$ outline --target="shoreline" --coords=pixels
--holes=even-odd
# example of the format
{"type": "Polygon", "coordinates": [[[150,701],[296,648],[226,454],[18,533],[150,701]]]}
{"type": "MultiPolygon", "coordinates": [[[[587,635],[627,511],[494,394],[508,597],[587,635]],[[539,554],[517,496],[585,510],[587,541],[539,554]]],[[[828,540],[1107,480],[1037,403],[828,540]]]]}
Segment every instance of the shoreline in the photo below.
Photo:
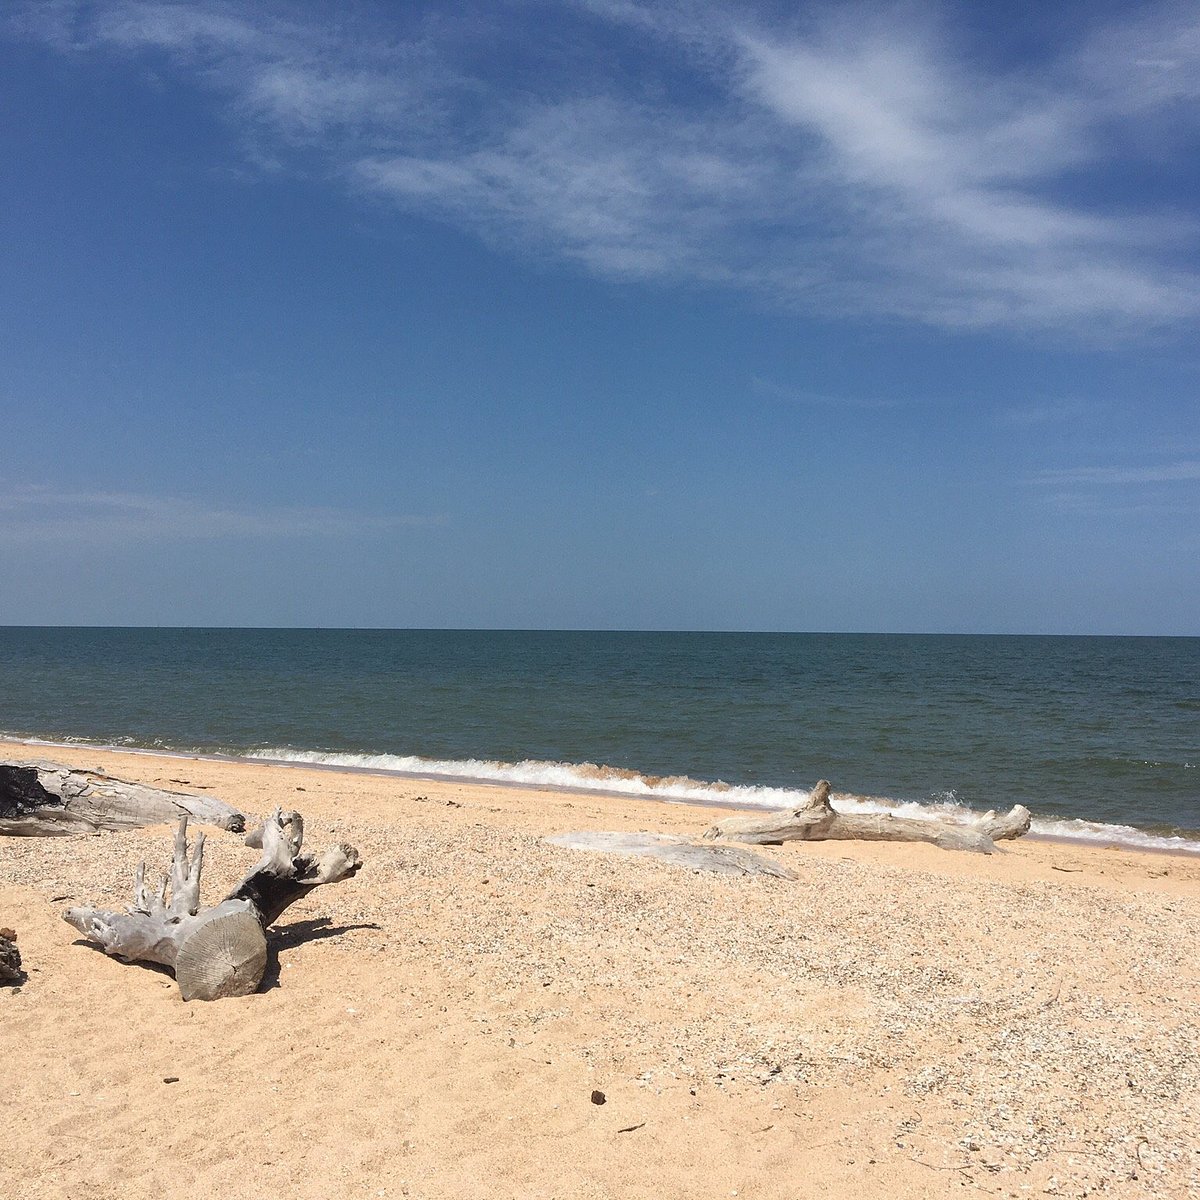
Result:
{"type": "MultiPolygon", "coordinates": [[[[497,812],[519,807],[530,815],[524,825],[545,834],[564,831],[563,819],[579,812],[606,816],[611,828],[698,835],[721,812],[736,814],[766,810],[702,800],[679,800],[614,791],[411,773],[373,768],[199,754],[126,747],[105,747],[89,744],[0,740],[0,759],[10,758],[21,748],[49,747],[66,756],[63,764],[84,769],[96,767],[120,778],[180,786],[180,780],[150,772],[143,763],[187,763],[221,772],[201,790],[230,800],[221,790],[230,781],[235,795],[247,779],[260,780],[257,791],[276,791],[283,774],[298,782],[283,790],[317,793],[360,787],[372,796],[387,794],[389,784],[407,793],[418,788],[436,802],[470,802],[497,812]]],[[[882,864],[896,864],[959,876],[983,873],[992,878],[1039,878],[1063,883],[1100,884],[1114,863],[1121,879],[1160,879],[1168,862],[1178,877],[1194,878],[1200,886],[1200,855],[1173,850],[1031,834],[999,844],[992,855],[946,851],[930,844],[853,841],[794,842],[764,849],[769,855],[787,857],[797,853],[882,864]]],[[[264,815],[251,807],[247,816],[264,815]]]]}
{"type": "MultiPolygon", "coordinates": [[[[213,1194],[315,1200],[371,1196],[687,1200],[697,1195],[794,1200],[798,1177],[814,1195],[886,1195],[912,1200],[961,1194],[963,1183],[1003,1195],[1077,1195],[1111,1186],[1135,1200],[1194,1195],[1200,1176],[1193,1131],[1200,1118],[1200,864],[1189,857],[1019,839],[991,857],[903,843],[792,843],[768,850],[796,879],[727,877],[547,845],[545,836],[568,830],[647,830],[694,835],[711,820],[712,808],[652,800],[288,765],[73,746],[56,750],[67,764],[217,796],[252,814],[294,806],[305,816],[306,849],[346,840],[363,853],[363,871],[298,903],[274,935],[265,990],[241,999],[185,1004],[167,974],[103,957],[60,919],[68,904],[125,905],[137,861],[156,867],[170,854],[167,825],[80,838],[0,838],[0,924],[15,928],[29,978],[18,992],[0,988],[0,1037],[9,1067],[10,1128],[0,1190],[17,1200],[213,1194]]],[[[238,836],[206,828],[203,901],[213,903],[253,861],[238,836]]]]}
{"type": "MultiPolygon", "coordinates": [[[[223,762],[365,775],[414,781],[437,782],[503,788],[542,793],[615,798],[736,813],[771,812],[766,806],[697,797],[685,797],[563,784],[547,784],[508,779],[413,771],[393,768],[203,752],[190,752],[77,741],[61,742],[36,738],[21,738],[0,735],[0,752],[7,746],[40,747],[196,761],[223,762]]],[[[1131,828],[1147,839],[1182,841],[1183,845],[1144,844],[1115,836],[1110,839],[1032,830],[1020,840],[1083,847],[1106,847],[1151,855],[1200,860],[1200,840],[1143,831],[1134,826],[1120,827],[1111,828],[1131,828]]],[[[1064,822],[1071,819],[1054,817],[1047,819],[1064,822]]],[[[845,794],[834,792],[834,800],[845,794]]],[[[859,799],[877,800],[882,798],[864,797],[859,799]]],[[[1109,823],[1091,822],[1102,827],[1109,823]]]]}

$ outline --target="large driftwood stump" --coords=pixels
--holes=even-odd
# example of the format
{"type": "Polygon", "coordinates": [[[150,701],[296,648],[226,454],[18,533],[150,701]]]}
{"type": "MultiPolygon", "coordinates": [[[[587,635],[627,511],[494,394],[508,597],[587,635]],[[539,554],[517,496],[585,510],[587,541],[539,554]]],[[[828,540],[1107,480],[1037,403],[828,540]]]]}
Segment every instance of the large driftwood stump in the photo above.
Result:
{"type": "Polygon", "coordinates": [[[996,840],[1018,838],[1029,831],[1031,819],[1030,811],[1019,804],[1002,816],[990,811],[972,823],[943,819],[902,818],[888,814],[856,814],[837,812],[830,803],[830,783],[820,779],[804,804],[793,810],[784,810],[759,817],[738,817],[722,820],[705,831],[704,838],[723,839],[762,845],[771,845],[793,840],[870,840],[932,843],[946,849],[993,853],[996,840]]]}
{"type": "Polygon", "coordinates": [[[199,822],[239,833],[246,827],[243,813],[215,797],[172,791],[119,780],[100,771],[74,770],[52,762],[36,760],[19,764],[0,764],[0,836],[55,836],[112,831],[174,821],[185,815],[199,822]]]}
{"type": "Polygon", "coordinates": [[[263,852],[257,864],[218,905],[201,911],[199,904],[204,835],[198,835],[194,848],[188,848],[186,815],[180,818],[169,875],[163,875],[156,887],[148,887],[144,862],[136,872],[133,904],[123,913],[86,908],[68,908],[63,918],[112,957],[163,964],[173,970],[184,1000],[248,995],[258,988],[267,964],[266,930],[288,906],[318,886],[352,877],[362,864],[356,849],[346,844],[330,847],[319,859],[302,852],[303,821],[298,813],[278,810],[244,841],[263,852]]]}

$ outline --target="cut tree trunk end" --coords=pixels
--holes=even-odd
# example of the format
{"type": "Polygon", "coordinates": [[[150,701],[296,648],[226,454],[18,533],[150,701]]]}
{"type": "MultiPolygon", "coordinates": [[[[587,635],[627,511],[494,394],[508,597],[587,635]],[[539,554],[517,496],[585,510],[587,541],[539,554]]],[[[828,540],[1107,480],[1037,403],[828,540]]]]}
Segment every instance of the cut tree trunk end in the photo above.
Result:
{"type": "Polygon", "coordinates": [[[886,814],[856,814],[839,812],[831,806],[829,781],[819,780],[806,802],[795,809],[776,812],[760,817],[735,817],[720,821],[705,831],[704,837],[763,845],[773,845],[792,840],[866,840],[932,843],[946,849],[991,853],[996,850],[995,841],[1018,838],[1029,831],[1031,819],[1030,810],[1018,804],[1002,816],[990,811],[971,823],[945,818],[907,818],[886,814]]]}
{"type": "Polygon", "coordinates": [[[256,992],[265,971],[267,958],[266,930],[288,906],[318,886],[352,877],[362,864],[356,849],[348,845],[331,846],[318,860],[302,852],[303,822],[299,814],[278,809],[245,842],[264,851],[259,862],[219,904],[207,909],[200,909],[200,882],[205,835],[199,834],[193,849],[187,843],[187,814],[180,818],[169,874],[163,874],[155,887],[147,884],[144,862],[137,868],[132,905],[123,913],[86,908],[68,908],[63,918],[108,954],[128,960],[158,963],[173,969],[183,999],[210,1000],[256,992]]]}

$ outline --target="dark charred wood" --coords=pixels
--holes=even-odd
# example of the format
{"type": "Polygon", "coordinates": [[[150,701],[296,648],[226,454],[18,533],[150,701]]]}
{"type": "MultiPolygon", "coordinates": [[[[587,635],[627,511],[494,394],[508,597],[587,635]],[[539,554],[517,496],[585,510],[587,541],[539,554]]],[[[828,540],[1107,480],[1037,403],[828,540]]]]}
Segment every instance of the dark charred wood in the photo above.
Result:
{"type": "Polygon", "coordinates": [[[22,817],[38,809],[63,808],[63,798],[48,791],[40,781],[36,767],[0,764],[0,818],[22,817]]]}

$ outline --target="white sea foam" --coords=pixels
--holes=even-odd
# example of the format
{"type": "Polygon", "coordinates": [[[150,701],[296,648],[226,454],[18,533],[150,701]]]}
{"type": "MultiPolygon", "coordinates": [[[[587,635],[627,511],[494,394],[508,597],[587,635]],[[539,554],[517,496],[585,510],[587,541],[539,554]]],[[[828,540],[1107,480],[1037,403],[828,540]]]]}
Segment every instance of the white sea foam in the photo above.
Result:
{"type": "MultiPolygon", "coordinates": [[[[588,763],[576,764],[530,760],[514,763],[472,759],[442,760],[415,756],[321,752],[275,747],[250,751],[246,757],[267,761],[340,767],[426,777],[447,777],[465,780],[621,794],[677,802],[692,802],[767,809],[794,808],[808,798],[807,790],[701,781],[684,776],[656,776],[588,763]]],[[[1200,854],[1200,841],[1174,836],[1160,836],[1127,825],[1040,816],[1033,820],[1031,831],[1043,837],[1128,846],[1132,848],[1200,854]]],[[[887,798],[834,793],[839,809],[859,813],[885,813],[917,819],[945,818],[968,822],[980,814],[958,803],[950,791],[927,803],[896,801],[887,798]]]]}

